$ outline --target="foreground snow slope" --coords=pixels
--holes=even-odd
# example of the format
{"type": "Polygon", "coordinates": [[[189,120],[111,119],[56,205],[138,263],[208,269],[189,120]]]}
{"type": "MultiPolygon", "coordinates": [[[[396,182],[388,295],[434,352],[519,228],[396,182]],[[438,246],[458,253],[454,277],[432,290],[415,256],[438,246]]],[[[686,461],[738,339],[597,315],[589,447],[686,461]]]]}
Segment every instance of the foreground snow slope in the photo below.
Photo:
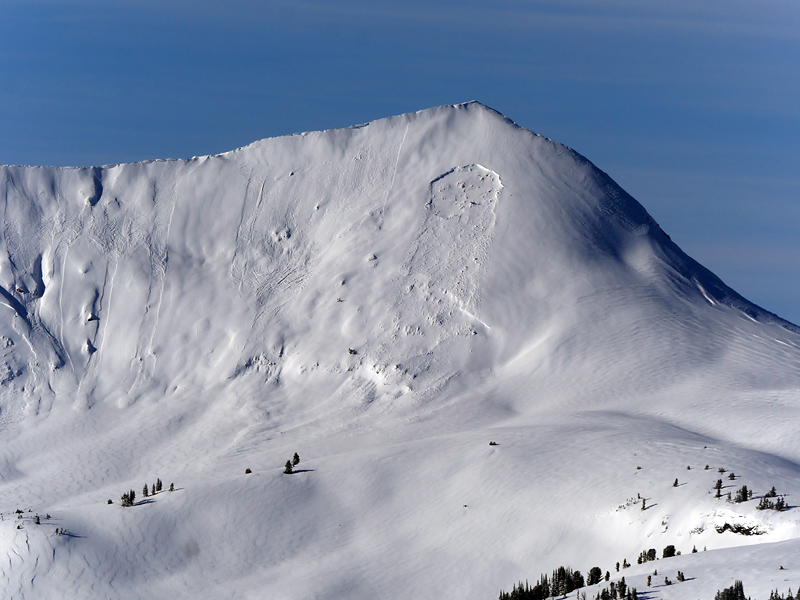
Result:
{"type": "MultiPolygon", "coordinates": [[[[796,327],[747,302],[678,248],[637,202],[581,155],[523,129],[481,104],[469,103],[390,118],[358,127],[265,140],[220,156],[83,169],[0,167],[4,219],[0,256],[0,381],[0,566],[5,596],[166,597],[176,596],[306,598],[495,597],[500,588],[560,565],[607,568],[648,548],[705,546],[712,552],[668,560],[695,561],[707,589],[730,584],[713,564],[716,548],[770,542],[800,553],[798,516],[717,500],[710,491],[721,466],[736,473],[723,492],[745,484],[761,494],[774,484],[781,493],[800,493],[800,436],[795,425],[800,405],[800,336],[796,327]],[[120,494],[159,477],[177,487],[131,508],[119,507],[120,494]],[[715,532],[726,523],[757,528],[758,537],[715,532]],[[282,475],[282,464],[297,450],[301,473],[282,475]],[[653,504],[642,512],[637,493],[653,504]],[[53,517],[36,526],[36,513],[53,517]]],[[[665,598],[701,593],[687,583],[658,590],[665,598]]],[[[752,554],[727,553],[752,572],[752,554]]]]}

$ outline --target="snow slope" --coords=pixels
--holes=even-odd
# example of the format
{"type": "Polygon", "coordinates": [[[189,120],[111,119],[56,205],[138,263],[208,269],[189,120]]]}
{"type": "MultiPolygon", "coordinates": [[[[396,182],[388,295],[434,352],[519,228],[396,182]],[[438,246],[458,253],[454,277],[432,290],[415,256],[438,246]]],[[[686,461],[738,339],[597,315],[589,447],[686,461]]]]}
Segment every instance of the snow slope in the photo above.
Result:
{"type": "MultiPolygon", "coordinates": [[[[714,561],[740,566],[748,594],[766,590],[773,547],[790,557],[800,555],[800,509],[777,513],[713,498],[718,466],[736,472],[723,492],[745,483],[760,495],[774,485],[794,503],[800,490],[800,330],[742,298],[677,247],[638,203],[583,157],[512,122],[477,102],[389,118],[357,127],[264,140],[219,156],[78,169],[0,167],[3,228],[0,255],[0,478],[0,584],[6,597],[396,598],[402,595],[487,598],[561,564],[608,569],[626,557],[634,577],[640,550],[673,543],[685,554],[672,560],[694,580],[656,590],[665,599],[711,594],[731,578],[714,561]],[[131,508],[119,506],[120,495],[158,477],[177,486],[131,508]],[[758,527],[757,537],[715,532],[726,522],[758,527]],[[297,450],[301,473],[282,475],[283,463],[297,450]],[[652,505],[646,511],[627,501],[639,493],[652,505]],[[686,556],[694,544],[710,551],[686,556]],[[35,526],[35,513],[53,517],[35,526]]],[[[788,566],[779,575],[800,586],[800,571],[788,566]]]]}

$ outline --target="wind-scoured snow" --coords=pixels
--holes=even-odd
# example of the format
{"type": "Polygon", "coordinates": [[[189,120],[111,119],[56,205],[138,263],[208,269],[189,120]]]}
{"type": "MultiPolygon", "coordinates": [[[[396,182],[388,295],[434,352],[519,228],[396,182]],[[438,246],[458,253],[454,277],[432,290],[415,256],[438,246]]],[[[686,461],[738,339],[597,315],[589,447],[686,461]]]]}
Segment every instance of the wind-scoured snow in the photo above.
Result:
{"type": "Polygon", "coordinates": [[[495,598],[500,589],[565,564],[585,572],[595,564],[642,590],[648,572],[683,570],[688,581],[652,589],[650,598],[705,598],[739,577],[754,600],[800,585],[800,510],[757,511],[757,498],[774,485],[792,507],[800,504],[800,329],[748,302],[680,250],[640,205],[586,159],[475,102],[389,118],[353,128],[268,139],[219,156],[86,168],[0,167],[3,222],[0,249],[0,583],[4,597],[293,598],[495,598]],[[713,497],[717,477],[734,493],[743,484],[754,490],[754,500],[738,504],[713,497]],[[683,556],[637,566],[639,551],[674,544],[683,556]],[[141,488],[159,478],[166,486],[156,497],[142,498],[141,488]],[[293,475],[283,475],[283,464],[297,451],[302,459],[293,475]],[[133,488],[138,505],[121,508],[120,495],[133,488]],[[716,532],[727,524],[745,527],[759,535],[716,532]],[[634,565],[622,574],[613,570],[623,557],[634,565]]]}

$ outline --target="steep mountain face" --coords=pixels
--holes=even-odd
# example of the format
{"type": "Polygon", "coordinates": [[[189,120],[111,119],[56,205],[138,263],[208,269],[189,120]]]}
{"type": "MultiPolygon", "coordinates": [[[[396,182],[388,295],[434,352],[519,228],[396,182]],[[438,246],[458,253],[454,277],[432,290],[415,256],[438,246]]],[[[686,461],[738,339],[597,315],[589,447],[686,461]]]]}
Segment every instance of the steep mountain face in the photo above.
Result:
{"type": "MultiPolygon", "coordinates": [[[[524,130],[479,103],[471,103],[388,119],[361,127],[266,140],[221,156],[84,169],[3,167],[0,194],[5,202],[0,274],[6,314],[2,324],[7,347],[2,368],[6,387],[35,401],[40,397],[71,398],[82,406],[111,401],[123,407],[140,399],[201,392],[256,373],[280,395],[305,395],[310,388],[337,411],[342,403],[415,404],[483,382],[491,369],[529,373],[561,352],[564,369],[572,372],[606,344],[610,336],[628,338],[623,356],[604,356],[615,394],[641,376],[640,370],[720,363],[725,357],[708,349],[737,343],[752,319],[780,327],[781,321],[750,304],[680,252],[639,205],[587,161],[565,147],[524,130]],[[723,311],[738,313],[743,324],[735,332],[716,326],[723,311]],[[658,337],[657,348],[639,341],[658,337]]],[[[737,371],[758,371],[745,361],[729,365],[737,371]]]]}
{"type": "MultiPolygon", "coordinates": [[[[222,545],[197,557],[198,541],[164,542],[151,558],[167,566],[121,569],[92,538],[62,560],[105,556],[110,566],[85,590],[67,567],[73,590],[101,594],[132,588],[141,580],[192,590],[193,568],[227,574],[246,589],[289,589],[277,573],[292,570],[291,585],[299,586],[298,560],[319,561],[302,572],[322,577],[319,589],[307,583],[282,597],[368,597],[377,581],[364,571],[336,580],[334,572],[374,551],[373,539],[350,517],[346,539],[318,533],[356,505],[379,531],[380,513],[405,523],[414,477],[387,474],[376,464],[405,455],[414,439],[432,453],[434,439],[446,446],[449,459],[466,454],[464,435],[507,426],[527,440],[515,455],[523,464],[547,451],[529,440],[543,421],[554,431],[580,421],[579,431],[606,439],[591,415],[637,429],[641,443],[656,429],[671,443],[709,444],[708,440],[769,452],[789,481],[800,447],[790,422],[800,405],[800,336],[796,327],[748,302],[680,250],[637,202],[588,161],[560,144],[534,134],[476,102],[403,115],[357,127],[264,140],[219,156],[78,169],[0,167],[4,222],[0,250],[0,380],[0,435],[4,445],[3,495],[17,503],[62,509],[88,529],[82,508],[162,469],[182,474],[197,497],[183,501],[182,510],[201,515],[225,505],[268,515],[270,523],[239,522],[229,527],[275,540],[272,553],[248,537],[247,551],[222,545]],[[247,492],[218,473],[245,456],[280,469],[284,452],[299,444],[336,465],[344,464],[351,440],[376,461],[355,484],[365,495],[348,501],[332,472],[288,493],[282,486],[247,492]],[[307,510],[309,528],[293,533],[285,524],[282,493],[307,510]],[[209,501],[198,488],[217,485],[209,501]]],[[[373,566],[395,583],[422,569],[415,561],[396,563],[415,528],[395,535],[373,566]]],[[[499,573],[516,576],[536,536],[517,539],[511,555],[496,548],[501,566],[475,588],[495,590],[499,573]]],[[[214,539],[223,531],[172,515],[136,522],[137,531],[202,529],[194,538],[214,539]]],[[[408,468],[441,499],[453,491],[415,458],[406,457],[408,468]]],[[[485,544],[513,509],[489,514],[475,537],[485,544]]],[[[130,512],[96,525],[119,531],[137,518],[130,512]]],[[[34,598],[32,579],[19,576],[18,587],[34,598]]],[[[466,466],[457,487],[480,478],[466,466]]],[[[582,547],[580,539],[567,536],[566,548],[582,547]]],[[[42,568],[52,575],[59,559],[42,568]]],[[[565,535],[556,523],[552,540],[565,535]]]]}

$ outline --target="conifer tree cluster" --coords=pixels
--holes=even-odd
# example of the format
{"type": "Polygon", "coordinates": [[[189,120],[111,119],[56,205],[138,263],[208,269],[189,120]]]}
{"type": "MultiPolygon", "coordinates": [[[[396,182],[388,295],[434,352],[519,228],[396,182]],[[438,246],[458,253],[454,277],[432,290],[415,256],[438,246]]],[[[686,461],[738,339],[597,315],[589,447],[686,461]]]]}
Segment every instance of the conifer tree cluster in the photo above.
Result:
{"type": "MultiPolygon", "coordinates": [[[[149,488],[147,483],[145,483],[142,489],[142,496],[145,498],[155,495],[163,490],[163,484],[159,477],[149,488]]],[[[129,507],[134,505],[136,496],[134,490],[130,490],[121,496],[121,505],[124,507],[129,507]]],[[[170,491],[174,491],[174,484],[170,484],[170,491]]],[[[112,504],[112,502],[109,498],[108,504],[112,504]]]]}
{"type": "Polygon", "coordinates": [[[636,588],[629,587],[626,585],[624,577],[622,577],[619,582],[612,582],[608,587],[604,588],[595,596],[594,600],[638,600],[638,596],[636,588]]]}
{"type": "Polygon", "coordinates": [[[745,596],[742,583],[740,580],[736,580],[733,585],[717,592],[715,596],[715,600],[748,600],[745,596]]]}
{"type": "Polygon", "coordinates": [[[500,591],[499,600],[545,600],[551,597],[565,595],[573,591],[584,587],[584,579],[580,571],[574,571],[570,568],[561,566],[554,570],[550,579],[545,573],[541,575],[538,582],[531,587],[527,582],[520,582],[513,587],[511,592],[500,591]]]}
{"type": "Polygon", "coordinates": [[[144,484],[142,492],[143,497],[155,496],[157,493],[162,491],[163,485],[162,481],[158,477],[156,482],[151,484],[149,488],[147,483],[144,484]]]}
{"type": "Polygon", "coordinates": [[[737,503],[744,502],[752,498],[752,490],[749,490],[745,484],[740,489],[736,491],[736,495],[733,501],[737,503]]]}
{"type": "MultiPolygon", "coordinates": [[[[594,585],[604,580],[600,567],[592,567],[589,571],[585,583],[580,571],[574,571],[568,567],[560,567],[553,571],[550,579],[546,574],[541,575],[538,581],[532,586],[526,581],[517,583],[510,592],[500,591],[499,600],[546,600],[550,598],[565,596],[575,590],[579,590],[585,586],[594,585]]],[[[628,586],[623,576],[619,581],[613,582],[598,592],[593,600],[639,600],[636,589],[628,586]]],[[[586,600],[586,593],[578,591],[577,600],[586,600]]],[[[610,574],[606,573],[605,580],[609,581],[610,574]]]]}
{"type": "Polygon", "coordinates": [[[295,452],[291,460],[287,460],[284,467],[284,474],[293,474],[293,468],[300,463],[300,459],[299,454],[295,452]]]}
{"type": "MultiPolygon", "coordinates": [[[[779,593],[777,589],[772,591],[769,596],[769,600],[798,600],[793,594],[790,587],[786,596],[779,593]]],[[[800,594],[797,595],[800,596],[800,594]]]]}
{"type": "Polygon", "coordinates": [[[779,497],[778,496],[776,489],[773,485],[768,492],[764,494],[756,508],[760,510],[768,510],[766,509],[781,511],[787,510],[789,507],[783,496],[779,497]],[[772,498],[777,498],[774,502],[770,500],[772,498]]]}
{"type": "Polygon", "coordinates": [[[774,502],[770,500],[768,496],[765,495],[760,501],[756,508],[759,510],[770,510],[783,511],[789,509],[788,505],[783,497],[779,497],[774,502]]]}
{"type": "Polygon", "coordinates": [[[657,554],[656,549],[652,548],[646,551],[642,551],[637,559],[637,564],[642,564],[648,562],[657,560],[657,554]]]}
{"type": "Polygon", "coordinates": [[[129,490],[129,491],[123,494],[121,498],[121,505],[124,507],[130,507],[134,505],[135,501],[135,493],[133,490],[129,490]]]}

